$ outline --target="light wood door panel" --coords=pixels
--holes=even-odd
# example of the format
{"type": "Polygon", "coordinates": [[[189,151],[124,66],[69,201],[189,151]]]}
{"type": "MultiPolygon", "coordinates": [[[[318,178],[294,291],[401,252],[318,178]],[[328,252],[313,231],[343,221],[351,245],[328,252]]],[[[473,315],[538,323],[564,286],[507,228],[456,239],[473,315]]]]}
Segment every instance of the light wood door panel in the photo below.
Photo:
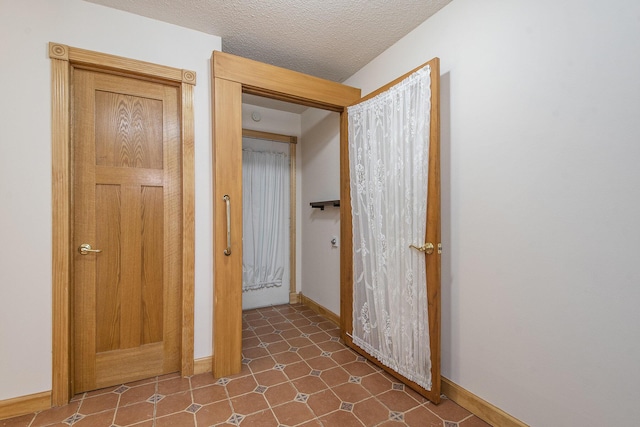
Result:
{"type": "Polygon", "coordinates": [[[74,251],[74,393],[180,370],[181,240],[181,197],[179,87],[83,70],[75,70],[73,104],[75,122],[73,126],[74,156],[74,242],[76,248],[85,242],[102,252],[83,255],[74,251]]]}

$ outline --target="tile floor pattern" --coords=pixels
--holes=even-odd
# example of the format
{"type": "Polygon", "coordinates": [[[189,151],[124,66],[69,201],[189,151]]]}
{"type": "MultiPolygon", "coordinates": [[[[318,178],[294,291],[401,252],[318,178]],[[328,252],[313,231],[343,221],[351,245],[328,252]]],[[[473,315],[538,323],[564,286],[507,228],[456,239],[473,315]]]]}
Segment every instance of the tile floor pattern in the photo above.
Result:
{"type": "Polygon", "coordinates": [[[44,426],[105,427],[121,426],[154,427],[176,426],[181,427],[238,426],[273,427],[290,426],[313,427],[387,426],[454,427],[487,427],[486,423],[446,398],[436,407],[343,345],[339,339],[339,328],[303,305],[284,305],[246,311],[243,315],[243,350],[242,373],[225,378],[215,378],[209,373],[182,378],[176,373],[77,395],[68,405],[20,417],[0,421],[0,427],[40,427],[44,426]]]}

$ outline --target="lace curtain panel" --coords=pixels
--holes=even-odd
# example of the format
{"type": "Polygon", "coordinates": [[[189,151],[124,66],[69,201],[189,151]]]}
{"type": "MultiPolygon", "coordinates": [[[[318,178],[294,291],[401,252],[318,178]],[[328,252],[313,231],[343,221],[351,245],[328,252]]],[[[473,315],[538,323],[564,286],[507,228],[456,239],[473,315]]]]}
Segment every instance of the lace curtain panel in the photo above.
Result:
{"type": "Polygon", "coordinates": [[[409,248],[410,244],[424,244],[426,229],[428,163],[430,124],[430,67],[426,66],[381,94],[348,109],[349,151],[353,224],[353,270],[354,277],[353,314],[353,342],[384,364],[427,390],[431,390],[431,373],[427,303],[425,254],[409,248]]]}
{"type": "Polygon", "coordinates": [[[287,154],[279,152],[266,152],[243,150],[243,292],[282,285],[286,259],[285,229],[288,225],[289,187],[289,158],[287,154]]]}

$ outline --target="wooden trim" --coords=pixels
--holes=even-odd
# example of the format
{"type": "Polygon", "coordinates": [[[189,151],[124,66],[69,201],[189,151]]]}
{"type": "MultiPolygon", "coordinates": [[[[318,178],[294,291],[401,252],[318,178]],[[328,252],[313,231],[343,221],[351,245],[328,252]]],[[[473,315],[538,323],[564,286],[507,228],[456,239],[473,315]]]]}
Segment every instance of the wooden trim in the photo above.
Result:
{"type": "Polygon", "coordinates": [[[57,59],[65,61],[69,61],[69,50],[68,46],[51,42],[49,44],[49,57],[52,59],[57,59]]]}
{"type": "Polygon", "coordinates": [[[213,238],[214,295],[213,332],[213,361],[212,372],[215,377],[223,377],[240,372],[242,355],[242,182],[242,89],[239,83],[221,79],[214,79],[212,86],[213,114],[213,211],[214,215],[213,238]],[[227,257],[227,221],[230,221],[231,243],[231,252],[227,257]],[[229,195],[231,215],[228,219],[224,195],[229,195]]]}
{"type": "Polygon", "coordinates": [[[340,316],[334,313],[330,310],[319,304],[313,300],[300,293],[299,295],[301,304],[302,304],[308,307],[312,310],[321,315],[325,317],[332,322],[337,326],[340,326],[340,316]]]}
{"type": "Polygon", "coordinates": [[[268,140],[285,143],[296,144],[297,142],[297,137],[275,133],[245,129],[243,127],[242,134],[243,137],[258,139],[268,140]]]}
{"type": "MultiPolygon", "coordinates": [[[[182,309],[181,370],[183,376],[193,376],[194,334],[195,268],[195,159],[194,143],[195,139],[194,126],[194,85],[183,81],[182,86],[182,106],[181,110],[182,134],[182,234],[182,309]]],[[[195,83],[195,75],[192,79],[195,83]]]]}
{"type": "MultiPolygon", "coordinates": [[[[430,139],[428,194],[427,223],[425,242],[431,242],[437,247],[441,240],[441,202],[440,191],[441,187],[440,170],[440,109],[439,105],[440,99],[440,63],[439,58],[434,58],[427,63],[430,67],[431,90],[430,139]]],[[[433,255],[426,256],[427,293],[431,358],[432,387],[430,393],[425,396],[435,403],[440,399],[441,389],[441,256],[436,249],[433,255]]]]}
{"type": "Polygon", "coordinates": [[[301,298],[300,293],[296,292],[291,292],[289,295],[289,304],[300,304],[301,302],[301,298]]]}
{"type": "MultiPolygon", "coordinates": [[[[195,85],[196,75],[195,71],[184,70],[152,63],[146,62],[118,56],[91,51],[67,46],[68,52],[68,61],[78,67],[86,66],[93,69],[97,68],[106,71],[113,71],[119,73],[123,72],[130,76],[146,77],[156,79],[160,79],[175,83],[187,83],[195,85]]],[[[64,46],[59,44],[55,44],[55,46],[64,46]]]]}
{"type": "Polygon", "coordinates": [[[349,150],[348,145],[348,116],[346,110],[340,114],[340,232],[340,320],[341,337],[345,343],[349,344],[351,340],[350,336],[352,332],[353,315],[352,311],[353,301],[353,238],[350,181],[349,150]]]}
{"type": "Polygon", "coordinates": [[[10,399],[0,401],[0,420],[19,416],[31,413],[48,409],[51,407],[51,391],[44,392],[28,395],[10,399]]]}
{"type": "Polygon", "coordinates": [[[212,372],[213,360],[213,356],[207,356],[209,357],[200,358],[193,361],[194,370],[193,374],[196,375],[209,372],[212,372]]]}
{"type": "Polygon", "coordinates": [[[448,379],[442,376],[442,393],[457,404],[466,409],[493,426],[508,427],[529,427],[528,425],[505,412],[499,408],[486,401],[448,379]]]}
{"type": "Polygon", "coordinates": [[[181,87],[183,202],[183,271],[182,308],[181,367],[183,375],[191,375],[193,371],[194,260],[194,238],[193,219],[195,215],[194,186],[194,163],[193,86],[196,80],[195,72],[79,49],[56,43],[49,43],[49,55],[51,60],[52,126],[52,300],[53,307],[52,332],[52,390],[50,394],[50,405],[59,406],[67,404],[72,394],[71,309],[72,276],[71,253],[72,220],[71,207],[71,165],[70,110],[71,72],[74,67],[89,68],[100,71],[133,77],[160,80],[181,87]]]}
{"type": "Polygon", "coordinates": [[[183,69],[182,72],[182,83],[193,86],[197,85],[196,84],[196,73],[190,70],[187,70],[183,69]]]}
{"type": "Polygon", "coordinates": [[[340,111],[360,97],[360,89],[355,88],[316,77],[218,51],[214,51],[212,57],[212,70],[214,78],[234,81],[242,85],[243,92],[275,99],[336,111],[340,111]]]}
{"type": "Polygon", "coordinates": [[[66,404],[71,396],[71,301],[70,297],[71,279],[71,227],[72,223],[71,206],[71,186],[70,163],[71,159],[70,132],[70,75],[69,62],[63,58],[69,57],[66,46],[50,46],[50,51],[57,55],[51,59],[52,127],[52,302],[53,306],[52,319],[52,387],[50,404],[57,407],[66,404]]]}

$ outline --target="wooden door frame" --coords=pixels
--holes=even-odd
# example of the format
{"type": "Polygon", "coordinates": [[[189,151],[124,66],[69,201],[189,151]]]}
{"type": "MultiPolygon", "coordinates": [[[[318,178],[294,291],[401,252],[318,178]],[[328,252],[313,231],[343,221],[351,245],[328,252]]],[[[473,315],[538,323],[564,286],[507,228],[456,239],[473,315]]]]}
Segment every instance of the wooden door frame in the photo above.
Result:
{"type": "Polygon", "coordinates": [[[296,182],[296,153],[297,137],[295,136],[248,129],[243,128],[242,133],[243,138],[248,138],[279,142],[289,144],[290,172],[290,199],[289,244],[290,252],[289,256],[290,272],[289,303],[296,303],[298,299],[296,279],[296,244],[297,226],[296,209],[297,205],[296,182]]]}
{"type": "MultiPolygon", "coordinates": [[[[242,180],[227,181],[241,162],[242,130],[242,92],[246,93],[337,112],[343,117],[346,106],[360,99],[360,89],[214,50],[211,58],[212,80],[213,138],[212,150],[214,169],[213,176],[214,224],[213,228],[214,258],[214,303],[212,369],[214,377],[221,377],[241,372],[242,331],[241,282],[242,243],[235,233],[230,239],[234,248],[231,256],[224,256],[223,251],[227,246],[225,205],[223,195],[230,195],[231,199],[241,199],[242,180]]],[[[341,277],[351,277],[351,231],[344,207],[348,203],[341,204],[341,277]]],[[[232,229],[242,229],[241,210],[236,209],[231,217],[232,229]]],[[[348,180],[348,160],[341,152],[341,180],[348,180]]],[[[348,135],[341,131],[341,145],[347,145],[348,135]]],[[[349,195],[342,194],[345,185],[341,183],[341,198],[344,202],[349,195]]]]}
{"type": "MultiPolygon", "coordinates": [[[[348,121],[345,108],[361,100],[359,89],[214,50],[212,57],[213,152],[214,166],[214,273],[213,375],[220,377],[240,372],[242,335],[241,304],[241,239],[232,240],[240,256],[231,261],[222,254],[226,244],[226,230],[216,228],[220,224],[224,224],[225,207],[221,201],[224,194],[233,193],[241,198],[241,179],[228,184],[224,178],[233,173],[240,155],[242,134],[241,95],[246,93],[332,111],[340,113],[340,304],[340,318],[341,338],[354,349],[351,337],[352,323],[353,243],[348,144],[348,121]],[[223,161],[221,171],[216,168],[216,158],[223,161]],[[215,185],[219,182],[225,182],[224,186],[215,185]]],[[[430,132],[431,144],[430,168],[435,171],[436,179],[429,183],[429,192],[440,200],[439,148],[440,144],[439,87],[440,68],[438,57],[430,61],[432,85],[431,102],[435,112],[431,114],[430,132]]],[[[439,284],[427,288],[428,295],[435,299],[436,304],[429,307],[429,321],[435,331],[430,330],[431,348],[440,348],[440,331],[433,320],[440,319],[440,255],[427,257],[427,282],[439,284]]],[[[440,366],[440,353],[432,359],[433,386],[430,392],[409,381],[410,386],[437,404],[441,387],[440,366]]],[[[430,217],[438,223],[427,228],[427,241],[440,242],[440,213],[439,204],[428,208],[430,217]]],[[[399,375],[362,351],[364,356],[394,376],[399,375]]],[[[413,71],[385,85],[382,89],[393,86],[413,71]]]]}
{"type": "Polygon", "coordinates": [[[169,67],[81,49],[51,42],[48,47],[51,61],[52,143],[52,303],[52,406],[66,405],[72,396],[73,353],[72,348],[72,303],[73,287],[72,242],[73,200],[71,180],[72,176],[71,106],[72,74],[74,68],[80,68],[157,82],[177,87],[180,91],[182,194],[182,241],[181,338],[181,375],[186,376],[193,374],[194,358],[194,244],[195,240],[194,155],[194,126],[193,93],[197,75],[193,71],[169,67]]]}

